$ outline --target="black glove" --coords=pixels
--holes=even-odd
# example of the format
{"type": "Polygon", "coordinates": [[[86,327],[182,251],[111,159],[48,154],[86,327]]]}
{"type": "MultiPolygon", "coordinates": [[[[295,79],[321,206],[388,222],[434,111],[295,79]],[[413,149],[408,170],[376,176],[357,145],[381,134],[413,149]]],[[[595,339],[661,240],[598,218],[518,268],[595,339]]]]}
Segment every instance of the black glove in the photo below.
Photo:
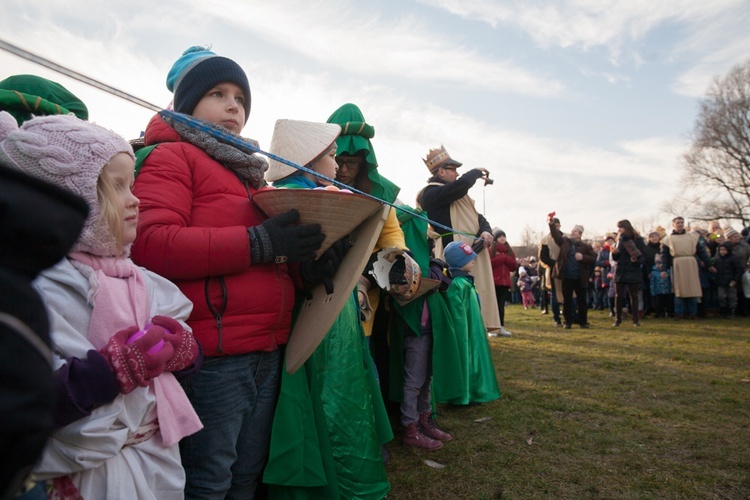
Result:
{"type": "Polygon", "coordinates": [[[309,287],[315,286],[322,281],[325,283],[326,294],[333,294],[333,284],[332,279],[336,272],[345,255],[352,246],[348,236],[345,237],[335,242],[318,260],[303,262],[300,266],[300,276],[305,284],[309,287]]]}
{"type": "Polygon", "coordinates": [[[478,238],[473,242],[472,247],[472,249],[477,255],[486,248],[485,243],[483,239],[482,238],[478,238]]]}
{"type": "Polygon", "coordinates": [[[261,264],[273,261],[280,263],[288,261],[306,261],[315,259],[315,251],[319,249],[324,239],[324,235],[320,231],[320,225],[312,224],[292,225],[299,220],[299,213],[295,208],[282,214],[269,218],[261,224],[247,229],[250,239],[251,259],[253,263],[261,264]]]}

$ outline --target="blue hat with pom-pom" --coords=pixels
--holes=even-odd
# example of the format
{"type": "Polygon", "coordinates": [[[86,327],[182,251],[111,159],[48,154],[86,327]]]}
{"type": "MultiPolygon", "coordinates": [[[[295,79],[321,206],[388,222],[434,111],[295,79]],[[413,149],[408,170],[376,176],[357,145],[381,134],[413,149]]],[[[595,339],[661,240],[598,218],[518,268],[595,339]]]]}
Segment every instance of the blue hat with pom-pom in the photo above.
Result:
{"type": "Polygon", "coordinates": [[[194,46],[187,49],[173,65],[168,74],[166,83],[169,90],[174,93],[174,110],[179,113],[192,114],[198,103],[211,88],[223,82],[230,82],[239,86],[245,94],[246,99],[243,106],[245,111],[245,124],[249,118],[251,103],[251,97],[249,85],[246,74],[238,64],[230,59],[219,56],[205,47],[194,46]]]}

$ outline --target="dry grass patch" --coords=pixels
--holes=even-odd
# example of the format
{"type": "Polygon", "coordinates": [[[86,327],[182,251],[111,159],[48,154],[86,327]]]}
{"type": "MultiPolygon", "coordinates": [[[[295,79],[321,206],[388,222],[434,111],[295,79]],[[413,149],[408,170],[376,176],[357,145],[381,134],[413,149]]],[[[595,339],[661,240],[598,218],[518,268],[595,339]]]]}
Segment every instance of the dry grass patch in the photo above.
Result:
{"type": "Polygon", "coordinates": [[[750,319],[682,321],[646,320],[639,329],[625,324],[615,330],[606,311],[591,311],[591,330],[555,328],[550,317],[512,305],[506,312],[506,325],[514,337],[490,340],[502,397],[498,402],[469,407],[439,406],[439,423],[456,437],[435,453],[401,447],[396,417],[396,440],[388,445],[392,455],[386,467],[393,487],[389,499],[476,498],[665,498],[750,499],[750,319]],[[441,470],[425,465],[425,459],[445,465],[441,470]]]}

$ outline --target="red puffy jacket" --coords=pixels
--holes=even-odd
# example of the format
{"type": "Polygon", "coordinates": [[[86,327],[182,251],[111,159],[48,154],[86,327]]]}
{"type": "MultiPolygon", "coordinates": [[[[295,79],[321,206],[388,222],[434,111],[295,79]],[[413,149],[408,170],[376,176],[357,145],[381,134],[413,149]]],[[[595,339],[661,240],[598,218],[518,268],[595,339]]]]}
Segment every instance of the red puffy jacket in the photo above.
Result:
{"type": "Polygon", "coordinates": [[[491,263],[494,283],[497,286],[511,287],[510,273],[514,272],[518,267],[518,266],[515,256],[509,252],[509,247],[506,242],[505,246],[498,245],[491,259],[491,263]]]}
{"type": "Polygon", "coordinates": [[[141,201],[137,237],[132,248],[132,257],[135,262],[173,281],[195,306],[188,322],[207,356],[274,350],[288,340],[295,290],[287,266],[274,264],[251,265],[247,227],[260,224],[267,218],[252,202],[253,189],[240,180],[235,174],[197,147],[181,140],[176,131],[156,115],[149,123],[145,136],[146,145],[160,144],[146,158],[136,179],[134,193],[141,201]]]}

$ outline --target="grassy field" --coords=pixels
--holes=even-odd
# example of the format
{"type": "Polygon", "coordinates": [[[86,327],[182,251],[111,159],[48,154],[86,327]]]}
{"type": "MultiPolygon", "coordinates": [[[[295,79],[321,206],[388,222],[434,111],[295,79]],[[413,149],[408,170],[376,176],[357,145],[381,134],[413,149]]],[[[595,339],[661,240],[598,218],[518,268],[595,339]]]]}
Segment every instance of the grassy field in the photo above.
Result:
{"type": "Polygon", "coordinates": [[[551,318],[513,304],[506,310],[506,325],[514,337],[490,340],[499,385],[503,396],[499,401],[472,407],[439,406],[438,424],[453,434],[455,439],[433,453],[401,446],[399,425],[394,421],[396,439],[387,446],[392,455],[386,466],[392,486],[389,499],[569,498],[646,499],[750,499],[750,318],[685,321],[646,319],[638,329],[627,322],[615,330],[607,311],[590,311],[590,330],[555,328],[551,318]],[[424,460],[435,462],[445,467],[433,468],[424,460]]]}

